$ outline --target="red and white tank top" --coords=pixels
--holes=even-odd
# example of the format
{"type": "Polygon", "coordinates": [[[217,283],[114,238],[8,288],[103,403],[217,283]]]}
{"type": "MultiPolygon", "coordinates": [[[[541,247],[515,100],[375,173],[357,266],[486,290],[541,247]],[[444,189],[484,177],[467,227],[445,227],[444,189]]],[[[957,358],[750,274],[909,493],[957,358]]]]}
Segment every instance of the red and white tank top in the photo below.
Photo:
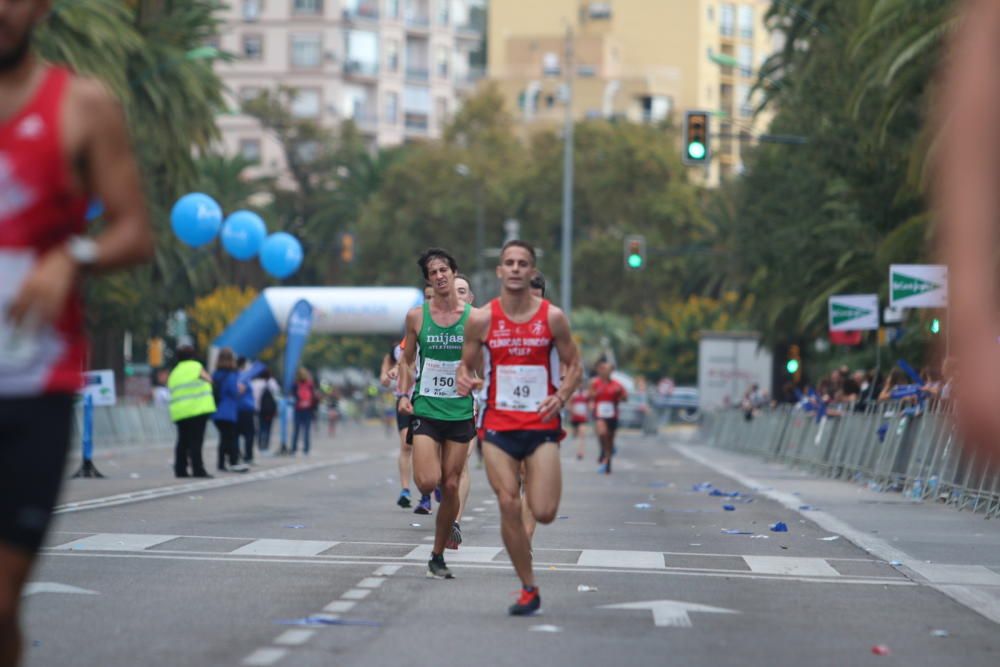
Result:
{"type": "Polygon", "coordinates": [[[591,382],[591,391],[595,405],[594,410],[594,416],[599,419],[618,419],[618,403],[626,399],[627,395],[624,386],[612,379],[606,382],[598,377],[591,382]]]}
{"type": "Polygon", "coordinates": [[[483,414],[483,429],[498,431],[533,430],[560,430],[560,416],[543,421],[537,411],[542,401],[557,390],[559,379],[559,364],[553,336],[548,322],[549,302],[544,299],[532,319],[522,323],[515,322],[506,316],[498,298],[490,302],[491,320],[485,343],[484,357],[486,408],[483,414]]]}
{"type": "Polygon", "coordinates": [[[0,396],[34,396],[49,393],[71,393],[79,388],[86,352],[81,301],[78,288],[72,291],[62,311],[53,324],[39,329],[15,329],[5,318],[7,308],[40,256],[84,230],[87,197],[74,191],[71,167],[64,153],[61,122],[62,105],[71,77],[67,70],[50,66],[33,98],[9,119],[0,120],[0,396]]]}

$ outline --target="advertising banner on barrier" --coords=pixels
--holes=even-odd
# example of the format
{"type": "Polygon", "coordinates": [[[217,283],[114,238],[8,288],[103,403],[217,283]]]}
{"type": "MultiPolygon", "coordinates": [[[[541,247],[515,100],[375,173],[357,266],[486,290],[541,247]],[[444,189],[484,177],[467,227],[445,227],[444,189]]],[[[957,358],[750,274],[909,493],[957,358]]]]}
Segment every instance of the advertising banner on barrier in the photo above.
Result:
{"type": "Polygon", "coordinates": [[[114,374],[113,370],[90,370],[83,373],[83,386],[78,393],[82,397],[91,396],[93,406],[112,406],[116,404],[116,394],[114,374]]]}
{"type": "Polygon", "coordinates": [[[835,295],[828,298],[829,329],[831,332],[877,330],[879,326],[879,311],[878,296],[874,294],[864,294],[860,295],[835,295]]]}
{"type": "Polygon", "coordinates": [[[897,265],[890,265],[890,306],[894,308],[947,308],[947,265],[897,265]]]}
{"type": "Polygon", "coordinates": [[[286,346],[284,358],[283,391],[287,394],[291,392],[297,367],[312,327],[313,315],[313,307],[307,300],[301,299],[293,305],[288,317],[286,331],[286,346]]]}

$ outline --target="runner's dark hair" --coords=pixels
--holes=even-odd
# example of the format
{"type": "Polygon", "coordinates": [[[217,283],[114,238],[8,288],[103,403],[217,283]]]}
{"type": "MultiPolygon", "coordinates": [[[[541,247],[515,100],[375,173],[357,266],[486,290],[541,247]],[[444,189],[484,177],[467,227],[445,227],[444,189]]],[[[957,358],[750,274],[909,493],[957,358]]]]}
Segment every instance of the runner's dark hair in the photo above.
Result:
{"type": "Polygon", "coordinates": [[[533,289],[537,289],[541,290],[541,296],[544,297],[546,289],[546,279],[544,275],[541,271],[536,271],[532,277],[530,283],[530,287],[533,289]]]}
{"type": "Polygon", "coordinates": [[[452,255],[442,248],[433,247],[426,249],[417,262],[422,272],[425,281],[429,279],[428,266],[430,261],[437,259],[445,261],[453,272],[458,272],[458,266],[456,261],[452,255]]]}
{"type": "Polygon", "coordinates": [[[513,247],[519,247],[528,251],[531,257],[532,262],[532,266],[536,266],[537,259],[535,250],[533,246],[527,242],[519,239],[515,239],[505,242],[501,249],[500,256],[502,258],[507,249],[513,247]]]}

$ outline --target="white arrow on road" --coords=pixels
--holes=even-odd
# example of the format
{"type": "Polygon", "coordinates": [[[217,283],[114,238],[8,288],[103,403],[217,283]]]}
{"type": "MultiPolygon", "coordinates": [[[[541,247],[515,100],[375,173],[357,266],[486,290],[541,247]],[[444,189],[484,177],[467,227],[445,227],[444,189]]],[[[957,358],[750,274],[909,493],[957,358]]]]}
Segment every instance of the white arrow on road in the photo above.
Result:
{"type": "Polygon", "coordinates": [[[41,593],[54,593],[94,595],[99,594],[95,591],[89,590],[69,585],[53,582],[30,582],[25,587],[22,593],[22,598],[41,593]]]}
{"type": "Polygon", "coordinates": [[[693,625],[687,612],[694,612],[724,614],[739,614],[739,611],[699,604],[670,600],[656,600],[649,601],[599,606],[599,608],[609,609],[648,610],[652,611],[655,625],[659,627],[672,627],[689,628],[693,625]]]}

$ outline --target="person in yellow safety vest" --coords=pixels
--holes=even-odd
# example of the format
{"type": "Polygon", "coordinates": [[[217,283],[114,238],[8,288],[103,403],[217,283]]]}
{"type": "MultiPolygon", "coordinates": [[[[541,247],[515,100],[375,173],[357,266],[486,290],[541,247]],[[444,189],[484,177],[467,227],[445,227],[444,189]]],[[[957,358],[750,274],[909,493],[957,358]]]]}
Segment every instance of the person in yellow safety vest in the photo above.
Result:
{"type": "Polygon", "coordinates": [[[216,410],[211,377],[199,361],[195,360],[195,349],[187,344],[177,349],[178,363],[168,377],[167,386],[171,394],[169,411],[171,419],[177,425],[178,437],[175,450],[174,472],[177,478],[194,477],[208,478],[213,477],[205,470],[202,454],[203,441],[208,419],[216,410]],[[188,473],[188,464],[190,460],[191,474],[188,473]]]}

